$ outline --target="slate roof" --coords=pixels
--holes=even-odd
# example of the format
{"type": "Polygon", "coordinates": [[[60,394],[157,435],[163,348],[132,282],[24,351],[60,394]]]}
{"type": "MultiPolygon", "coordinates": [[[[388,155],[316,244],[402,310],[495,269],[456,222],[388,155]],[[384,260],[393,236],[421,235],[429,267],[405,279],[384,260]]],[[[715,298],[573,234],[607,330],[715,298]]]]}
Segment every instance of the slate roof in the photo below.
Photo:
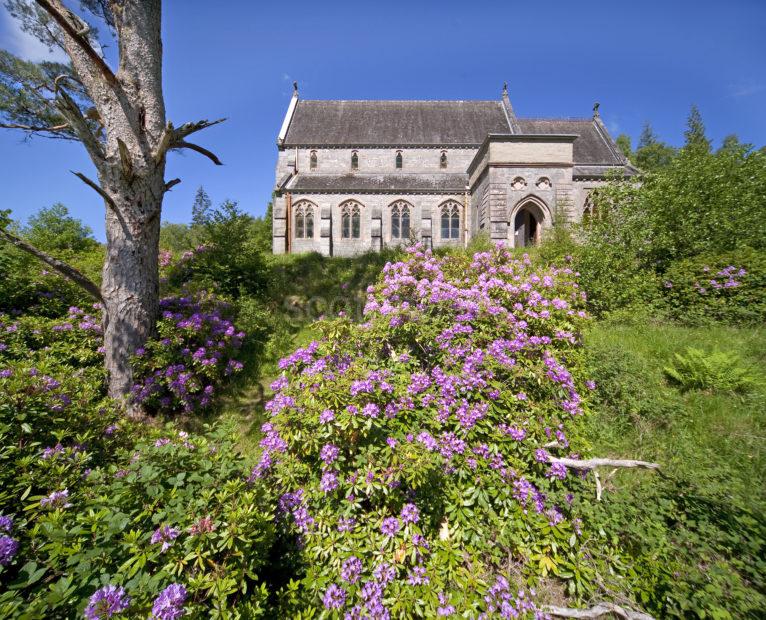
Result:
{"type": "Polygon", "coordinates": [[[450,173],[416,174],[356,174],[339,175],[299,174],[289,183],[288,189],[292,191],[342,192],[380,192],[391,191],[399,193],[415,192],[438,193],[463,193],[468,180],[468,174],[450,173]]]}
{"type": "Polygon", "coordinates": [[[622,159],[605,130],[601,129],[595,120],[591,119],[527,119],[519,118],[517,121],[523,134],[574,134],[578,136],[573,145],[573,156],[575,165],[582,164],[624,165],[622,159]]]}
{"type": "Polygon", "coordinates": [[[333,100],[299,100],[284,141],[284,146],[315,145],[355,145],[405,146],[428,145],[480,145],[488,133],[510,133],[507,117],[500,101],[391,101],[383,100],[355,101],[333,100]]]}

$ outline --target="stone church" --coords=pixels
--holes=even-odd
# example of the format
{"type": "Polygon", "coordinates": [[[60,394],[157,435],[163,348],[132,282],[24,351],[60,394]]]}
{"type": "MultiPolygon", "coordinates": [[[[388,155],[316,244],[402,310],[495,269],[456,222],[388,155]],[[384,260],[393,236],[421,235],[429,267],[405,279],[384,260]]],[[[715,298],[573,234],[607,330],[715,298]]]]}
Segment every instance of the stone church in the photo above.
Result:
{"type": "Polygon", "coordinates": [[[592,118],[557,119],[517,118],[505,87],[498,101],[301,100],[296,86],[277,140],[278,152],[273,219],[273,253],[278,254],[316,251],[325,255],[344,256],[418,240],[430,248],[465,244],[479,233],[516,247],[534,245],[557,218],[578,222],[589,210],[588,192],[616,172],[632,176],[635,172],[620,151],[601,120],[596,103],[592,118]]]}

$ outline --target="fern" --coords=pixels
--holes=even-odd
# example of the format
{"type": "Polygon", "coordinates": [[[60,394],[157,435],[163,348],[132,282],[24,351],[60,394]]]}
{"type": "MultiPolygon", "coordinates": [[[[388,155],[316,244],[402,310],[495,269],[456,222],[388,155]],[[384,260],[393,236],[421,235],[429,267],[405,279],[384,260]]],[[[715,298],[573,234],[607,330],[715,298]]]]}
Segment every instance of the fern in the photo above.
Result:
{"type": "Polygon", "coordinates": [[[739,357],[731,353],[715,350],[709,353],[697,348],[688,347],[683,355],[678,353],[674,354],[675,364],[664,368],[665,375],[684,391],[695,389],[717,392],[746,392],[754,387],[756,380],[749,369],[743,366],[739,357]]]}

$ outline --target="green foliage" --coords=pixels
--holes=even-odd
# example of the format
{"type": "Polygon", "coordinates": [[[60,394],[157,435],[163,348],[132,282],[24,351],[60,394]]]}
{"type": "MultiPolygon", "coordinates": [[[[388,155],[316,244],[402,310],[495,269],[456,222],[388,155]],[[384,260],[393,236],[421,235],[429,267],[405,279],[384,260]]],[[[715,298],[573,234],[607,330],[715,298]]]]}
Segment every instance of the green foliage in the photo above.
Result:
{"type": "Polygon", "coordinates": [[[665,374],[683,390],[697,389],[715,392],[746,392],[753,388],[755,379],[750,370],[742,366],[741,360],[734,354],[717,350],[707,353],[701,349],[689,347],[684,354],[676,353],[674,357],[674,365],[664,367],[665,374]]]}
{"type": "Polygon", "coordinates": [[[182,583],[190,593],[184,609],[191,615],[209,617],[256,617],[263,614],[266,598],[263,573],[273,535],[272,518],[264,489],[248,484],[243,476],[244,464],[233,449],[231,433],[221,430],[193,437],[170,426],[161,433],[115,455],[111,464],[92,470],[75,493],[70,492],[68,506],[52,509],[39,506],[41,497],[31,495],[24,500],[24,521],[18,524],[24,538],[19,561],[4,578],[9,587],[0,596],[0,611],[4,617],[48,617],[82,611],[92,593],[105,584],[124,586],[131,599],[129,614],[133,617],[149,615],[154,597],[170,583],[182,583]]]}
{"type": "Polygon", "coordinates": [[[762,352],[766,344],[763,333],[718,327],[695,329],[642,322],[629,326],[612,323],[598,324],[585,335],[589,372],[598,383],[592,415],[586,426],[594,451],[660,462],[663,476],[619,475],[608,482],[601,503],[583,507],[588,513],[585,523],[606,533],[591,546],[597,562],[612,563],[616,553],[623,571],[617,579],[600,570],[608,588],[628,592],[658,618],[757,618],[766,604],[763,557],[766,552],[766,502],[761,483],[766,473],[766,456],[761,439],[766,423],[762,414],[766,396],[762,383],[746,394],[679,391],[666,385],[663,371],[676,350],[720,348],[728,357],[740,356],[764,371],[762,352]]]}
{"type": "Polygon", "coordinates": [[[67,208],[61,203],[57,203],[49,208],[43,208],[29,218],[27,224],[22,231],[23,236],[34,246],[44,251],[54,253],[57,257],[64,253],[82,253],[90,251],[99,245],[93,237],[91,229],[79,220],[70,216],[67,208]]]}
{"type": "Polygon", "coordinates": [[[673,262],[663,276],[664,290],[670,315],[675,319],[684,323],[697,324],[722,321],[734,324],[762,324],[766,319],[766,252],[753,250],[749,248],[742,248],[737,250],[721,254],[710,253],[673,262]]]}
{"type": "Polygon", "coordinates": [[[650,123],[645,123],[633,160],[637,167],[641,170],[648,172],[656,171],[666,167],[670,164],[677,154],[676,149],[658,140],[652,129],[650,123]]]}
{"type": "Polygon", "coordinates": [[[685,139],[685,145],[687,149],[698,150],[705,152],[710,152],[710,142],[705,133],[705,129],[699,109],[696,105],[692,105],[689,116],[687,120],[687,128],[684,133],[685,139]]]}
{"type": "Polygon", "coordinates": [[[635,157],[632,149],[631,140],[630,136],[626,134],[621,134],[616,138],[615,142],[618,147],[622,153],[627,159],[631,160],[635,157]]]}
{"type": "MultiPolygon", "coordinates": [[[[79,287],[56,273],[36,258],[0,239],[0,312],[19,313],[24,312],[51,317],[60,316],[66,313],[68,307],[92,303],[92,298],[79,287]]],[[[32,244],[75,267],[95,282],[99,281],[104,255],[103,246],[93,239],[89,229],[78,220],[69,216],[66,207],[59,203],[50,208],[43,208],[30,218],[26,226],[19,225],[6,218],[0,225],[8,226],[9,232],[24,238],[32,244]]]]}

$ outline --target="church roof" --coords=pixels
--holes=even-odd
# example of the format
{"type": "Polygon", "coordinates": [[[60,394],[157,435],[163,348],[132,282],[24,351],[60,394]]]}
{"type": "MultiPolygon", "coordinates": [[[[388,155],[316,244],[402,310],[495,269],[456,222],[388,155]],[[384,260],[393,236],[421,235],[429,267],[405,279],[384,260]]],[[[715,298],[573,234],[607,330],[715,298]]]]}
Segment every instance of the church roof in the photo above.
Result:
{"type": "Polygon", "coordinates": [[[460,173],[392,174],[362,174],[357,173],[339,175],[299,174],[289,183],[287,189],[292,191],[335,192],[378,192],[415,193],[423,192],[430,193],[463,193],[468,182],[468,175],[460,173]]]}
{"type": "Polygon", "coordinates": [[[575,164],[598,165],[623,165],[624,161],[605,129],[594,119],[529,119],[519,118],[517,121],[523,134],[573,134],[578,136],[573,145],[573,158],[575,164]]]}
{"type": "Polygon", "coordinates": [[[297,104],[284,141],[284,146],[328,145],[339,146],[361,146],[365,145],[394,146],[456,145],[479,146],[488,133],[509,133],[508,119],[500,101],[397,101],[379,100],[357,101],[331,100],[298,100],[297,104]]]}

